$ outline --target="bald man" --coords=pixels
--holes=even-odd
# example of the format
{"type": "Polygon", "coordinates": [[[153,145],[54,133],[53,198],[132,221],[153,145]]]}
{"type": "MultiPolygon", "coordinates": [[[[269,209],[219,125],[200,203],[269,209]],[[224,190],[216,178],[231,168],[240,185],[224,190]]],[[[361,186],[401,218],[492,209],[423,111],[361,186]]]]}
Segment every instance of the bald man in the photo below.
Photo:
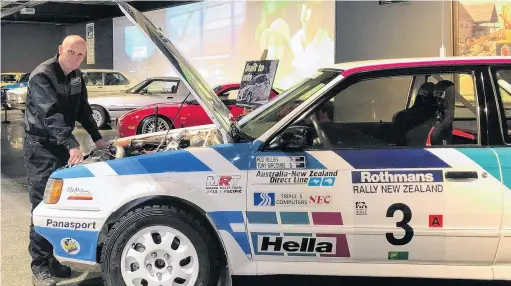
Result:
{"type": "MultiPolygon", "coordinates": [[[[33,210],[42,201],[47,181],[53,171],[68,164],[73,165],[83,160],[83,155],[78,142],[72,133],[75,127],[75,121],[80,122],[84,129],[90,134],[98,149],[107,148],[107,144],[103,139],[92,116],[92,111],[89,105],[85,82],[82,74],[79,68],[86,54],[86,44],[84,39],[76,35],[72,35],[65,38],[59,47],[57,55],[41,64],[31,73],[28,84],[28,90],[24,123],[25,134],[24,147],[24,160],[29,186],[29,195],[33,210]]],[[[66,278],[72,276],[70,267],[60,264],[53,255],[53,247],[47,240],[35,231],[31,221],[30,232],[29,252],[32,258],[31,265],[34,285],[57,285],[53,277],[66,278]]]]}

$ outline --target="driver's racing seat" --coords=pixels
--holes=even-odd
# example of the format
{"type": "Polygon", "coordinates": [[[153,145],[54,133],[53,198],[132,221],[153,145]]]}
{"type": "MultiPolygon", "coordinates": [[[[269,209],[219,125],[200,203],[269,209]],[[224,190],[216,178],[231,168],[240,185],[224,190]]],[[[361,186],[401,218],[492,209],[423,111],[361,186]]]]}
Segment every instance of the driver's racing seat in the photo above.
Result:
{"type": "Polygon", "coordinates": [[[453,126],[455,107],[455,86],[453,82],[449,80],[442,80],[435,85],[434,96],[436,100],[437,108],[435,121],[430,131],[426,142],[426,146],[435,145],[448,145],[452,143],[453,137],[453,126]]]}
{"type": "Polygon", "coordinates": [[[436,105],[433,95],[435,84],[430,82],[426,82],[420,86],[413,104],[410,108],[397,112],[393,117],[393,129],[395,137],[395,143],[399,146],[423,146],[434,122],[436,105]]]}

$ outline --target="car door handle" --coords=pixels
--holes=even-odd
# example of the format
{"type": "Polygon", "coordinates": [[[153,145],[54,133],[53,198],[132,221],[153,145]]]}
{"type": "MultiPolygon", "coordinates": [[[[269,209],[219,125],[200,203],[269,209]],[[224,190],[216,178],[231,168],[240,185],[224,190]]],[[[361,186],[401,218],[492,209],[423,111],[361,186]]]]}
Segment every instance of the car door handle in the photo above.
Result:
{"type": "Polygon", "coordinates": [[[478,177],[478,173],[474,171],[449,171],[445,173],[445,177],[448,179],[458,180],[471,179],[477,179],[478,177]]]}

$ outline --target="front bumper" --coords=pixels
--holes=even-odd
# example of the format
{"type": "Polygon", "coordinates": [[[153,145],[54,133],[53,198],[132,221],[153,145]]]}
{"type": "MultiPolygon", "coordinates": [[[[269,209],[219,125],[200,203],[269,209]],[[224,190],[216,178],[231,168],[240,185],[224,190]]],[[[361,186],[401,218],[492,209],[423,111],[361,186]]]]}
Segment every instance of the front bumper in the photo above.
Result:
{"type": "Polygon", "coordinates": [[[79,211],[55,209],[50,208],[42,202],[33,212],[34,229],[51,243],[54,248],[55,254],[60,260],[69,260],[86,264],[97,264],[97,249],[99,236],[103,223],[105,220],[103,214],[97,211],[79,211]]]}
{"type": "Polygon", "coordinates": [[[134,124],[126,124],[123,120],[117,119],[116,120],[116,124],[119,135],[119,137],[127,137],[137,135],[136,129],[136,125],[134,124]]]}
{"type": "Polygon", "coordinates": [[[26,105],[25,96],[24,96],[21,94],[17,94],[6,92],[6,103],[9,104],[12,108],[21,110],[25,110],[26,109],[26,105]]]}

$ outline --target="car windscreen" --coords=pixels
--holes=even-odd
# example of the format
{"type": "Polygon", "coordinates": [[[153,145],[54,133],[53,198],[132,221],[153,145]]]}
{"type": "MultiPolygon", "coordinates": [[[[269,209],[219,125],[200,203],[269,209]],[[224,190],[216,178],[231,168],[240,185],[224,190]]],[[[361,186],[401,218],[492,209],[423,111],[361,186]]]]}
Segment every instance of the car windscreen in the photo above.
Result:
{"type": "Polygon", "coordinates": [[[1,76],[1,81],[4,82],[15,82],[16,80],[16,75],[6,74],[2,75],[1,76]]]}
{"type": "Polygon", "coordinates": [[[244,121],[240,121],[240,128],[241,132],[253,138],[257,138],[273,126],[284,117],[295,109],[299,104],[307,99],[334,79],[340,73],[335,71],[320,71],[311,77],[307,78],[297,85],[271,101],[264,105],[259,107],[262,110],[253,116],[247,116],[244,121]]]}

